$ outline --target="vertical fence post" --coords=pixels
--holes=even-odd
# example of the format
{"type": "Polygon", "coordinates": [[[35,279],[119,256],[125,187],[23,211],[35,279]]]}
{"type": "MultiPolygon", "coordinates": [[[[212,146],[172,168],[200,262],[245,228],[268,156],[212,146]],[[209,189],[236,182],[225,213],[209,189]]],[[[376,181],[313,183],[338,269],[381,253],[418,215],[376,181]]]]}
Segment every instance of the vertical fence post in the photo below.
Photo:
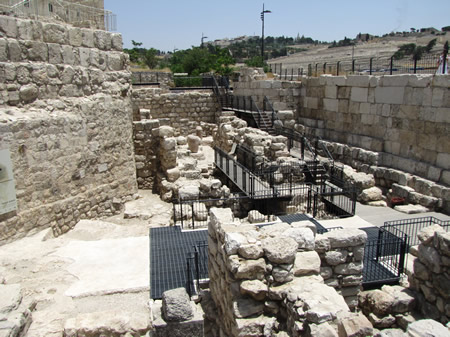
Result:
{"type": "Polygon", "coordinates": [[[199,255],[198,246],[196,246],[194,247],[195,251],[195,264],[196,276],[197,290],[199,293],[200,289],[200,278],[199,261],[199,255]]]}
{"type": "Polygon", "coordinates": [[[339,76],[339,73],[340,61],[337,61],[337,65],[336,76],[339,76]]]}
{"type": "Polygon", "coordinates": [[[287,80],[287,67],[285,70],[285,80],[287,80]]]}
{"type": "MultiPolygon", "coordinates": [[[[448,50],[444,45],[443,60],[442,74],[445,74],[446,73],[447,63],[448,50]]],[[[447,46],[448,48],[448,45],[447,46]]]]}
{"type": "Polygon", "coordinates": [[[324,62],[323,67],[323,74],[326,74],[326,64],[328,63],[324,62]]]}
{"type": "Polygon", "coordinates": [[[371,76],[372,74],[372,70],[373,58],[370,58],[369,73],[371,76]]]}
{"type": "Polygon", "coordinates": [[[414,58],[414,68],[413,73],[416,74],[417,72],[417,58],[414,58]]]}
{"type": "Polygon", "coordinates": [[[315,67],[315,75],[317,78],[318,74],[318,65],[316,62],[315,67]]]}
{"type": "Polygon", "coordinates": [[[293,76],[294,68],[291,68],[291,81],[293,81],[293,76]]]}
{"type": "Polygon", "coordinates": [[[352,62],[352,72],[354,75],[355,71],[355,61],[357,60],[353,59],[352,62]]]}
{"type": "Polygon", "coordinates": [[[187,291],[190,298],[192,296],[191,283],[190,262],[190,259],[188,255],[187,262],[186,270],[187,278],[187,282],[186,287],[187,285],[187,291]]]}
{"type": "Polygon", "coordinates": [[[183,208],[182,197],[181,199],[180,197],[179,202],[181,217],[181,227],[183,230],[184,225],[183,212],[183,208]]]}
{"type": "Polygon", "coordinates": [[[395,57],[391,56],[390,61],[390,75],[392,75],[393,71],[393,66],[394,58],[395,57]]]}
{"type": "Polygon", "coordinates": [[[313,202],[313,217],[315,218],[317,216],[317,212],[318,198],[318,194],[316,193],[314,193],[313,202]]]}
{"type": "Polygon", "coordinates": [[[194,201],[192,201],[191,204],[192,220],[192,229],[195,229],[195,223],[194,208],[194,201]]]}

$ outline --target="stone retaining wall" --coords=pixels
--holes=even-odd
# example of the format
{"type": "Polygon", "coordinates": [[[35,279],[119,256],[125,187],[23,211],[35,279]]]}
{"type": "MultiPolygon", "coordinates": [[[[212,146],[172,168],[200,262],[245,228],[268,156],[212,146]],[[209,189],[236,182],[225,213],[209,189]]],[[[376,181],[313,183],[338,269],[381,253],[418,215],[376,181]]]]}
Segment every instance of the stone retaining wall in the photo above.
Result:
{"type": "Polygon", "coordinates": [[[163,89],[147,88],[138,89],[134,88],[132,96],[135,107],[134,120],[140,120],[139,109],[145,109],[150,111],[151,118],[158,119],[167,119],[170,126],[174,128],[175,132],[175,136],[181,135],[185,136],[196,133],[196,128],[202,123],[215,123],[216,115],[220,114],[221,109],[214,94],[210,91],[192,91],[176,93],[166,92],[168,91],[163,89]]]}
{"type": "Polygon", "coordinates": [[[450,156],[449,152],[450,136],[449,130],[450,120],[450,93],[448,89],[450,82],[450,75],[396,75],[394,76],[322,76],[318,78],[302,78],[302,93],[296,118],[297,122],[306,126],[307,132],[320,136],[326,139],[380,153],[379,165],[398,169],[444,184],[450,185],[450,156]]]}
{"type": "Polygon", "coordinates": [[[32,231],[48,227],[57,235],[69,230],[81,219],[114,214],[120,210],[122,202],[129,199],[137,191],[132,139],[131,74],[128,70],[128,57],[122,51],[122,39],[120,34],[85,29],[52,23],[18,19],[1,15],[0,20],[0,140],[0,148],[9,149],[12,159],[18,208],[17,212],[13,212],[0,216],[0,243],[23,236],[32,231]]]}

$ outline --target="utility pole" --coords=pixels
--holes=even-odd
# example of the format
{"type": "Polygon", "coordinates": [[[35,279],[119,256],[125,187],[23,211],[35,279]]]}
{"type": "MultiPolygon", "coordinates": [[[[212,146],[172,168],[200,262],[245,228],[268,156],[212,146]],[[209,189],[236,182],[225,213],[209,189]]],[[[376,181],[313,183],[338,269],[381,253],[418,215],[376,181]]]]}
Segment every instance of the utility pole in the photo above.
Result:
{"type": "Polygon", "coordinates": [[[206,36],[205,37],[203,33],[202,32],[201,44],[201,48],[203,48],[204,44],[203,40],[204,42],[204,38],[205,39],[209,38],[206,36]]]}
{"type": "Polygon", "coordinates": [[[264,6],[264,2],[263,4],[263,9],[261,13],[262,27],[262,37],[261,50],[262,62],[264,62],[264,17],[266,13],[271,13],[271,11],[269,10],[265,10],[264,6]]]}

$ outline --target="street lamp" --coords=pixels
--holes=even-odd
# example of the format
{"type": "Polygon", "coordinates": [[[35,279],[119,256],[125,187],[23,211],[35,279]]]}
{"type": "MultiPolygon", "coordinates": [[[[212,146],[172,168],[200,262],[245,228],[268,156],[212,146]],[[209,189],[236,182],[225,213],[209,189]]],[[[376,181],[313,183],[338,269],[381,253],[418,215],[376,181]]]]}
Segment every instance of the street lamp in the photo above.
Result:
{"type": "Polygon", "coordinates": [[[203,35],[203,34],[202,32],[201,44],[201,48],[203,48],[203,44],[205,43],[203,43],[204,39],[207,39],[208,37],[203,35]]]}
{"type": "Polygon", "coordinates": [[[269,10],[265,10],[264,7],[264,2],[263,4],[263,9],[261,13],[262,27],[262,36],[261,53],[263,63],[264,61],[264,17],[266,13],[271,13],[271,11],[269,10]]]}

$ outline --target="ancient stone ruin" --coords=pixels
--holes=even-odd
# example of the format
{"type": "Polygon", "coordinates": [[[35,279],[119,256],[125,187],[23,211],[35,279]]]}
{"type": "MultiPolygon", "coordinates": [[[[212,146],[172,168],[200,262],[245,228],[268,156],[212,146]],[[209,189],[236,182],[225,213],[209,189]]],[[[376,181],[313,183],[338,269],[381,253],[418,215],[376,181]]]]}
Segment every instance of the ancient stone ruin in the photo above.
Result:
{"type": "MultiPolygon", "coordinates": [[[[401,285],[385,285],[374,290],[363,289],[365,255],[369,235],[356,226],[321,230],[308,214],[307,221],[282,222],[277,216],[309,213],[314,208],[317,219],[337,220],[341,215],[328,210],[345,188],[336,184],[316,186],[317,176],[307,162],[310,158],[325,176],[335,169],[356,192],[345,200],[383,207],[392,206],[403,212],[436,211],[450,214],[450,158],[449,153],[450,79],[448,75],[338,76],[304,77],[295,82],[270,79],[259,69],[242,69],[232,96],[251,96],[256,105],[272,108],[273,116],[258,121],[228,107],[209,89],[194,91],[170,91],[170,77],[161,87],[133,87],[128,58],[122,51],[122,35],[47,21],[38,21],[0,15],[0,229],[0,243],[9,254],[0,265],[0,336],[215,336],[407,336],[449,336],[450,239],[447,225],[435,225],[416,231],[421,244],[410,247],[406,270],[401,285]],[[37,242],[51,245],[42,258],[55,270],[74,257],[64,251],[66,246],[75,246],[78,255],[105,234],[108,248],[122,256],[140,244],[145,248],[136,255],[148,257],[148,227],[206,231],[209,277],[191,298],[184,288],[169,289],[159,299],[148,301],[148,286],[88,293],[68,296],[79,270],[68,269],[41,287],[30,283],[50,271],[37,263],[14,262],[18,255],[17,240],[48,230],[37,242]],[[132,208],[141,201],[137,191],[150,190],[154,201],[140,206],[149,212],[132,208]],[[145,305],[136,312],[127,309],[145,292],[145,305]],[[46,310],[53,305],[52,295],[59,306],[54,318],[46,310]],[[91,219],[115,219],[122,227],[91,219]],[[254,189],[240,200],[234,196],[247,192],[247,182],[254,189]],[[238,168],[249,175],[238,184],[238,168]],[[122,223],[129,219],[139,219],[128,227],[122,223]],[[126,303],[124,313],[114,306],[126,303]],[[119,248],[119,239],[130,240],[119,248]]],[[[380,262],[387,266],[398,264],[387,249],[380,262]]],[[[120,275],[131,280],[149,272],[143,267],[133,275],[120,275]]],[[[345,216],[355,215],[351,207],[345,216]]]]}

